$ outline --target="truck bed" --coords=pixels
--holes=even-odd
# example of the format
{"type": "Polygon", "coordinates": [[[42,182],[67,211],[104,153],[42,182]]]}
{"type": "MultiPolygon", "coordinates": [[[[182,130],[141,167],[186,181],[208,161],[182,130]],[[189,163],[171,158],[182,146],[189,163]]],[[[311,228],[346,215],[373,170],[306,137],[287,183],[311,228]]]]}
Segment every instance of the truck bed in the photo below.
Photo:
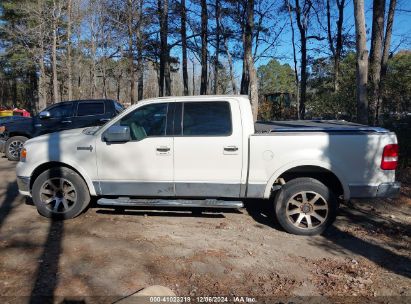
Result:
{"type": "Polygon", "coordinates": [[[320,132],[333,133],[337,132],[346,133],[388,133],[389,131],[383,128],[378,127],[374,127],[353,123],[342,120],[294,120],[290,121],[257,121],[255,124],[255,129],[256,133],[269,133],[292,132],[320,132]]]}

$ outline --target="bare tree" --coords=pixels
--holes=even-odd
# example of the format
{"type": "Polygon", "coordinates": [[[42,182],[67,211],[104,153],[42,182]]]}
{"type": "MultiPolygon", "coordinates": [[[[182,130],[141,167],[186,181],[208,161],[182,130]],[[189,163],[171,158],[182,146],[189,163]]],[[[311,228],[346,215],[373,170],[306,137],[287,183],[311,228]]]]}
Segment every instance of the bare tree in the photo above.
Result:
{"type": "Polygon", "coordinates": [[[67,3],[67,81],[68,95],[68,99],[71,100],[73,99],[72,86],[72,54],[71,56],[72,48],[72,34],[71,36],[72,28],[72,0],[68,0],[67,3]]]}
{"type": "Polygon", "coordinates": [[[208,71],[207,53],[208,31],[208,22],[207,1],[205,0],[201,0],[201,79],[200,94],[203,95],[207,94],[207,87],[208,79],[207,81],[208,71]]]}
{"type": "Polygon", "coordinates": [[[143,0],[138,0],[137,24],[136,36],[137,50],[137,71],[138,89],[138,93],[137,100],[139,101],[143,99],[144,81],[144,72],[143,49],[143,38],[142,34],[143,26],[143,0]]]}
{"type": "Polygon", "coordinates": [[[356,58],[357,62],[356,65],[356,91],[357,113],[357,120],[359,123],[366,124],[368,123],[368,106],[367,93],[368,71],[368,51],[366,45],[366,32],[365,23],[364,4],[364,0],[353,0],[354,6],[354,11],[356,34],[356,58]]]}
{"type": "Polygon", "coordinates": [[[244,42],[244,61],[246,62],[247,70],[249,77],[249,95],[252,108],[254,121],[258,120],[257,119],[258,113],[258,91],[257,76],[253,58],[252,51],[254,23],[254,0],[248,0],[246,9],[247,13],[245,29],[244,42]]]}
{"type": "Polygon", "coordinates": [[[383,51],[381,65],[380,85],[379,89],[377,102],[375,120],[376,118],[376,124],[380,123],[379,122],[379,114],[381,106],[382,100],[382,91],[384,87],[385,83],[384,82],[387,71],[388,61],[390,53],[390,49],[392,32],[394,20],[394,16],[397,0],[390,0],[388,15],[387,19],[386,30],[384,40],[383,51]]]}
{"type": "Polygon", "coordinates": [[[334,47],[334,41],[332,33],[331,19],[331,15],[330,0],[327,0],[326,4],[327,20],[327,30],[329,46],[331,51],[334,63],[334,91],[338,91],[338,86],[340,70],[340,62],[343,45],[343,28],[344,14],[345,0],[336,0],[337,7],[338,11],[337,28],[336,35],[336,42],[334,47]]]}
{"type": "Polygon", "coordinates": [[[203,95],[207,94],[208,72],[207,52],[208,32],[208,20],[207,5],[207,1],[205,0],[201,0],[201,77],[200,94],[203,95]]]}
{"type": "MultiPolygon", "coordinates": [[[[294,25],[292,15],[291,7],[289,1],[290,0],[287,0],[287,6],[290,22],[291,31],[292,45],[293,53],[294,73],[295,77],[296,93],[296,98],[297,108],[299,108],[299,81],[297,63],[296,49],[295,42],[295,36],[294,25]]],[[[297,111],[297,118],[300,119],[300,111],[297,111]]]]}
{"type": "MultiPolygon", "coordinates": [[[[158,10],[160,25],[160,56],[159,79],[159,96],[164,96],[164,91],[165,79],[168,76],[169,79],[169,59],[168,38],[167,40],[168,32],[168,0],[158,0],[158,10]]],[[[166,95],[170,95],[169,92],[166,92],[166,95]]]]}
{"type": "Polygon", "coordinates": [[[188,68],[187,63],[188,65],[187,58],[187,42],[186,25],[187,21],[186,12],[186,5],[185,0],[181,0],[180,6],[181,16],[181,30],[182,54],[182,69],[183,77],[184,95],[187,96],[188,94],[188,68]]]}
{"type": "Polygon", "coordinates": [[[52,54],[52,82],[53,102],[57,102],[60,101],[58,91],[57,58],[57,45],[59,20],[61,16],[61,9],[62,11],[61,3],[57,0],[53,0],[52,17],[52,46],[51,50],[52,54]]]}
{"type": "Polygon", "coordinates": [[[300,5],[299,0],[295,0],[295,11],[297,23],[298,28],[300,33],[301,55],[301,79],[300,92],[299,115],[300,119],[304,119],[305,115],[306,92],[307,86],[307,43],[308,37],[307,35],[309,14],[312,7],[312,2],[309,0],[305,0],[302,8],[300,5]]]}
{"type": "Polygon", "coordinates": [[[220,0],[215,0],[215,11],[216,31],[215,33],[216,37],[216,48],[215,52],[214,71],[214,93],[216,96],[219,92],[218,86],[219,80],[219,62],[220,42],[220,0]]]}
{"type": "Polygon", "coordinates": [[[384,27],[385,5],[385,0],[373,0],[373,21],[372,26],[371,45],[369,63],[369,75],[371,83],[370,98],[371,104],[370,109],[370,113],[371,123],[375,124],[377,114],[377,110],[379,94],[380,79],[381,73],[382,52],[382,48],[384,36],[384,27]]]}

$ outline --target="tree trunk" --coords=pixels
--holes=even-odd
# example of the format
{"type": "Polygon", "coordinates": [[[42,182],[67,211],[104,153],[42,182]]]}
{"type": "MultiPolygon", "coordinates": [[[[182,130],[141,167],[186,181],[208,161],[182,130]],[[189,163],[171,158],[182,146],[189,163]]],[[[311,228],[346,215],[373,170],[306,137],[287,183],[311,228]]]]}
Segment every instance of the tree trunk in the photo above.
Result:
{"type": "Polygon", "coordinates": [[[195,95],[195,71],[194,58],[192,61],[192,87],[193,91],[192,95],[195,95]]]}
{"type": "Polygon", "coordinates": [[[185,96],[189,95],[188,94],[188,76],[187,55],[187,45],[186,24],[186,7],[185,0],[181,0],[181,31],[182,49],[182,53],[183,85],[183,91],[185,96]]]}
{"type": "Polygon", "coordinates": [[[53,99],[53,103],[55,103],[59,101],[58,87],[57,66],[57,27],[58,9],[55,1],[53,1],[53,8],[52,29],[52,69],[53,99]]]}
{"type": "Polygon", "coordinates": [[[333,79],[334,87],[334,91],[338,91],[339,73],[340,75],[340,61],[343,44],[342,35],[344,16],[344,12],[345,0],[337,0],[338,15],[337,26],[336,43],[335,47],[332,35],[331,20],[331,15],[330,0],[327,0],[326,4],[327,20],[327,30],[329,46],[331,51],[334,63],[334,75],[333,79]]]}
{"type": "Polygon", "coordinates": [[[381,69],[380,84],[377,108],[376,109],[376,123],[379,124],[379,114],[381,106],[382,100],[382,93],[384,88],[385,82],[385,77],[387,72],[387,68],[390,50],[392,31],[394,20],[394,16],[396,5],[397,0],[391,0],[390,2],[387,20],[386,31],[384,41],[383,52],[382,56],[381,69]]]}
{"type": "Polygon", "coordinates": [[[214,93],[215,95],[219,94],[219,90],[218,86],[219,82],[219,62],[220,42],[220,0],[215,0],[215,8],[216,28],[216,48],[215,52],[214,73],[214,93]]]}
{"type": "Polygon", "coordinates": [[[139,101],[143,99],[144,81],[144,71],[143,50],[142,25],[143,19],[143,0],[139,0],[138,21],[136,37],[137,41],[137,50],[138,54],[137,61],[137,68],[138,90],[138,95],[137,100],[139,101]]]}
{"type": "Polygon", "coordinates": [[[166,68],[168,66],[167,62],[169,58],[168,53],[169,52],[168,47],[168,43],[167,39],[168,33],[168,0],[158,0],[158,9],[160,24],[160,56],[159,79],[159,96],[164,96],[164,91],[166,68]]]}
{"type": "Polygon", "coordinates": [[[384,32],[385,1],[386,0],[374,0],[373,5],[373,21],[372,28],[371,45],[369,63],[371,87],[370,93],[371,93],[370,101],[371,101],[370,113],[371,123],[375,125],[377,117],[377,110],[378,104],[380,79],[381,73],[382,51],[384,32]]]}
{"type": "Polygon", "coordinates": [[[136,89],[135,86],[135,72],[134,57],[133,36],[133,10],[134,10],[133,6],[133,2],[132,0],[128,0],[128,18],[127,22],[128,36],[128,56],[129,66],[130,88],[130,103],[133,105],[135,102],[136,89]]]}
{"type": "Polygon", "coordinates": [[[68,99],[71,100],[73,99],[72,88],[72,68],[71,47],[71,40],[72,20],[72,0],[68,0],[67,15],[67,72],[68,76],[67,80],[68,84],[68,99]]]}
{"type": "Polygon", "coordinates": [[[206,0],[201,0],[201,43],[202,41],[201,50],[201,79],[200,94],[203,95],[207,94],[207,86],[208,80],[207,82],[208,70],[207,56],[208,24],[208,19],[207,4],[206,0]]]}
{"type": "Polygon", "coordinates": [[[387,69],[387,65],[389,57],[390,51],[391,39],[392,35],[392,31],[394,20],[394,15],[397,1],[395,0],[391,0],[390,2],[388,15],[387,20],[387,24],[384,42],[384,43],[381,68],[381,78],[383,81],[383,77],[386,75],[387,69]]]}
{"type": "Polygon", "coordinates": [[[244,60],[247,64],[247,70],[249,77],[249,96],[251,104],[253,115],[254,121],[256,121],[258,116],[258,91],[257,76],[252,53],[253,32],[254,26],[254,0],[248,0],[247,5],[247,15],[245,28],[244,51],[244,60]]]}
{"type": "Polygon", "coordinates": [[[294,69],[295,81],[296,89],[296,93],[297,115],[297,119],[300,119],[299,110],[299,82],[297,64],[296,50],[295,43],[295,36],[294,27],[291,9],[290,5],[289,0],[287,0],[287,7],[289,15],[291,30],[293,54],[294,69]]]}
{"type": "Polygon", "coordinates": [[[45,30],[43,24],[43,0],[38,0],[37,5],[38,10],[39,38],[39,46],[38,63],[39,67],[38,84],[38,95],[36,108],[36,112],[39,112],[45,108],[46,108],[47,104],[46,80],[46,71],[44,61],[45,56],[44,51],[44,32],[45,30]]]}
{"type": "MultiPolygon", "coordinates": [[[[306,90],[307,78],[307,39],[306,35],[307,27],[307,20],[306,20],[308,13],[309,9],[306,8],[303,16],[304,20],[302,20],[301,16],[302,14],[301,9],[299,4],[299,0],[295,0],[295,9],[297,24],[300,33],[301,53],[301,79],[300,90],[299,115],[300,119],[304,119],[305,117],[306,90]]],[[[308,5],[311,7],[311,4],[308,5]]]]}
{"type": "MultiPolygon", "coordinates": [[[[242,73],[240,89],[240,94],[247,95],[248,95],[249,89],[249,79],[247,62],[245,59],[245,48],[243,57],[244,56],[243,60],[242,73]]],[[[243,25],[242,28],[243,26],[242,33],[243,31],[242,36],[243,46],[245,46],[245,30],[243,25]]]]}
{"type": "Polygon", "coordinates": [[[364,0],[354,0],[354,11],[356,34],[356,91],[357,113],[357,122],[364,124],[368,124],[368,107],[367,92],[368,70],[368,51],[366,45],[366,30],[365,26],[364,5],[364,0]]]}

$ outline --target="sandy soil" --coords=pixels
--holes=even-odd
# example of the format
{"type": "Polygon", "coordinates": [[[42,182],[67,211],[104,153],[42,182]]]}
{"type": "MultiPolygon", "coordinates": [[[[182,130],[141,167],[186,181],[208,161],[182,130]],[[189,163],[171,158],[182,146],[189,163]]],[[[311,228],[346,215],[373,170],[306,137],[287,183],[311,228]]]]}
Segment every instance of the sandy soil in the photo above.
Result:
{"type": "MultiPolygon", "coordinates": [[[[411,301],[411,187],[406,183],[399,200],[353,201],[349,206],[343,205],[335,223],[323,236],[309,237],[294,236],[283,232],[273,218],[271,202],[250,201],[245,209],[226,211],[203,211],[200,215],[188,210],[129,210],[122,212],[94,207],[76,219],[62,222],[51,221],[38,215],[35,207],[18,194],[13,163],[1,158],[0,166],[0,294],[12,302],[28,302],[41,295],[51,296],[50,301],[59,302],[73,298],[85,302],[114,302],[147,286],[159,284],[170,288],[179,296],[207,296],[226,295],[256,296],[260,299],[276,299],[280,297],[313,296],[328,296],[339,301],[354,302],[364,299],[373,302],[383,302],[385,296],[397,303],[411,301]]],[[[324,298],[312,297],[318,301],[323,302],[324,298]]],[[[405,174],[404,180],[409,181],[409,175],[405,174]]]]}

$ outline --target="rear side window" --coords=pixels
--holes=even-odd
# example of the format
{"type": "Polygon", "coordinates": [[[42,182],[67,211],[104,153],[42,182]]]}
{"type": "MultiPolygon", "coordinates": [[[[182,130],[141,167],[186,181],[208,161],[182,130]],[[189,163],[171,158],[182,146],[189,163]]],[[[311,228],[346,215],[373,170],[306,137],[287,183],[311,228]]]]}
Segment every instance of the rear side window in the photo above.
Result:
{"type": "Polygon", "coordinates": [[[78,116],[99,115],[104,114],[104,102],[81,102],[78,104],[78,108],[77,115],[78,116]]]}
{"type": "Polygon", "coordinates": [[[228,102],[188,102],[183,104],[183,135],[190,136],[227,136],[232,134],[232,128],[230,106],[228,102]]]}

